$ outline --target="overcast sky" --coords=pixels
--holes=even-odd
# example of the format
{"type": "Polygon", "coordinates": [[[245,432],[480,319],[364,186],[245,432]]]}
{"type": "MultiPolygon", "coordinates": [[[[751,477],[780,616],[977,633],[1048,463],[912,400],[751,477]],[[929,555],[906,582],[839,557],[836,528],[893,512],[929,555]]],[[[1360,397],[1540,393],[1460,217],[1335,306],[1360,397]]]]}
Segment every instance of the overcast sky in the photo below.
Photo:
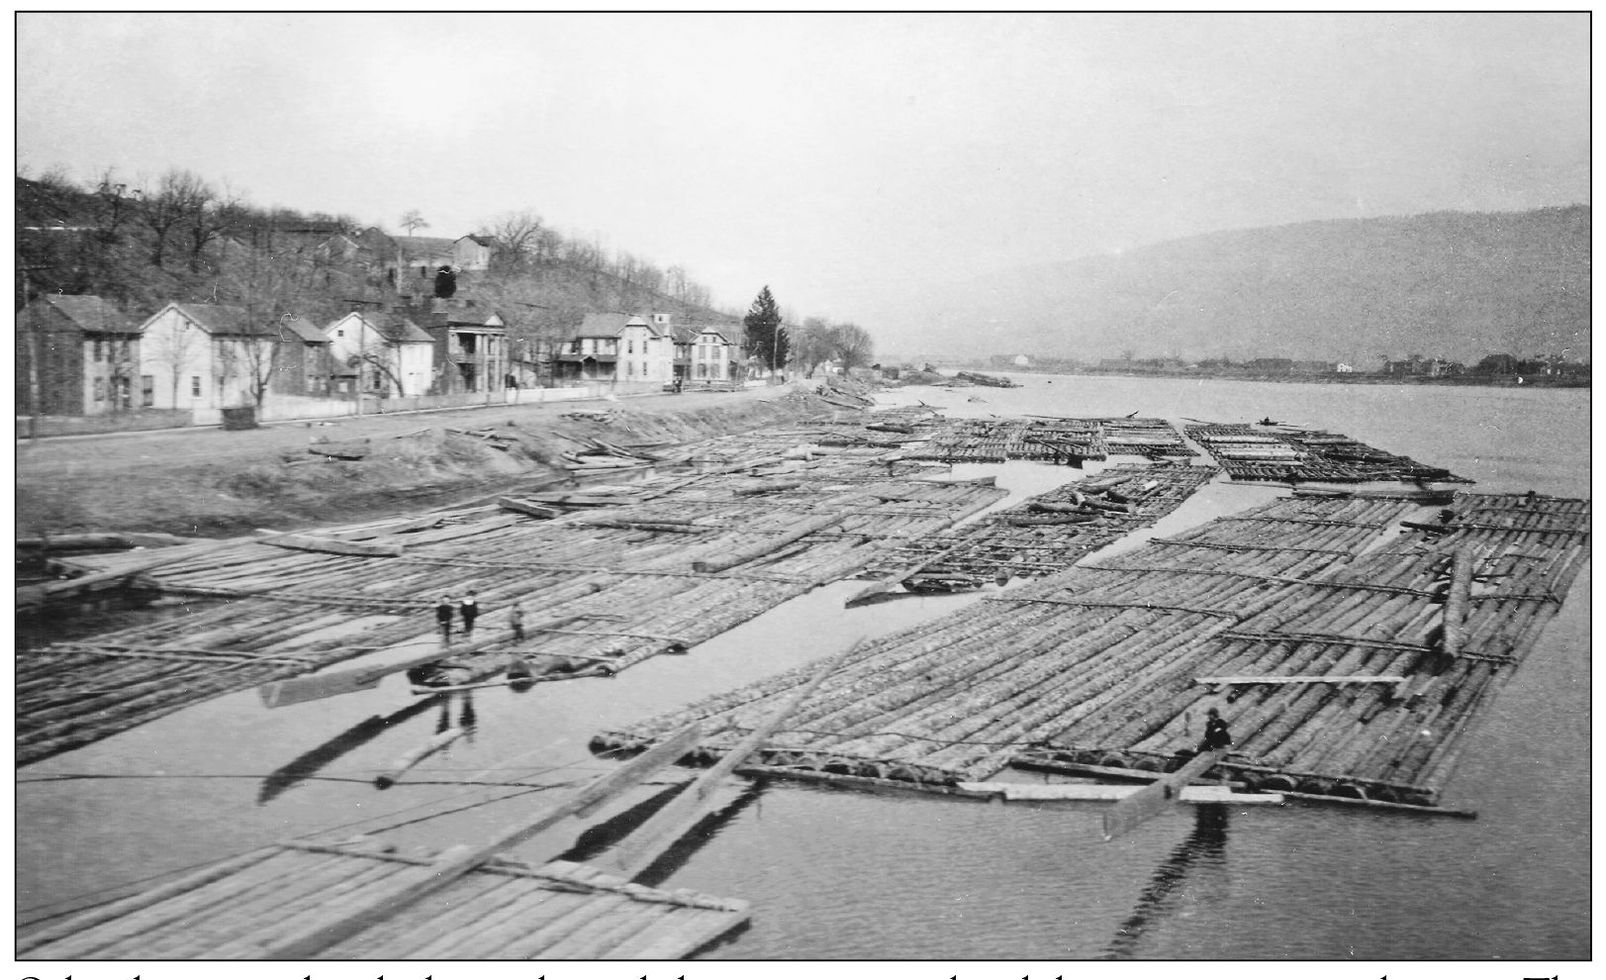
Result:
{"type": "Polygon", "coordinates": [[[17,165],[37,172],[59,165],[81,181],[112,165],[128,178],[183,167],[244,193],[253,203],[343,213],[397,232],[401,213],[417,208],[431,224],[419,234],[458,237],[511,210],[533,209],[561,231],[688,271],[725,307],[742,308],[767,283],[789,315],[856,321],[896,345],[918,325],[896,322],[896,296],[926,280],[1074,258],[1208,231],[1310,220],[1457,209],[1512,210],[1589,200],[1589,44],[1587,15],[1079,15],[44,14],[18,15],[17,165]]]}

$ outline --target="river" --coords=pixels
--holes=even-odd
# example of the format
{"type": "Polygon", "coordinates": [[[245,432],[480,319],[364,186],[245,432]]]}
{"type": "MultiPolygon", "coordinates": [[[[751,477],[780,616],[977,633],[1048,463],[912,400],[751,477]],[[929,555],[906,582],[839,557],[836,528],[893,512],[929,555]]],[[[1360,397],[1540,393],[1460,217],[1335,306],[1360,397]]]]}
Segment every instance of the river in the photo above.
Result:
{"type": "MultiPolygon", "coordinates": [[[[704,954],[707,959],[1047,960],[1084,959],[1554,960],[1590,957],[1589,568],[1584,568],[1560,613],[1484,719],[1441,802],[1479,812],[1475,821],[1330,807],[1180,807],[1109,844],[1098,842],[1099,804],[993,805],[908,794],[872,794],[782,781],[730,792],[717,821],[657,870],[654,882],[752,901],[751,927],[704,954]]],[[[409,701],[399,677],[346,697],[269,711],[251,691],[217,699],[17,772],[17,899],[20,919],[270,841],[335,826],[395,825],[393,837],[442,846],[474,838],[528,810],[539,793],[413,824],[417,810],[504,782],[507,793],[590,775],[589,735],[823,656],[854,640],[965,607],[976,595],[926,597],[843,611],[842,600],[863,586],[845,582],[814,591],[678,657],[658,657],[612,678],[477,694],[475,734],[386,792],[375,789],[372,776],[435,730],[434,709],[400,721],[300,780],[267,781],[267,774],[372,716],[394,714],[409,701]]],[[[903,388],[883,395],[883,404],[933,403],[956,415],[1126,415],[1233,422],[1265,417],[1336,431],[1476,480],[1478,489],[1589,497],[1589,391],[1455,387],[1279,384],[1020,374],[1022,388],[903,388]]],[[[1213,483],[1149,533],[1163,534],[1251,506],[1285,490],[1213,483]]],[[[1019,495],[1095,472],[1016,463],[956,470],[990,474],[1019,495]]],[[[578,844],[574,825],[532,840],[520,854],[549,858],[578,844]]]]}

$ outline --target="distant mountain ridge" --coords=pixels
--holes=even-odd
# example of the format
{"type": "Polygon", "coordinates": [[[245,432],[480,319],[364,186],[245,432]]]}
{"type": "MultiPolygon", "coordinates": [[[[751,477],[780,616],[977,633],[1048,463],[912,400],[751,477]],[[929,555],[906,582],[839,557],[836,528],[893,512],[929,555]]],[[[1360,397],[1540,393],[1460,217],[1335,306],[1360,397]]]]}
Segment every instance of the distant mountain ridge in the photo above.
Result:
{"type": "Polygon", "coordinates": [[[1136,357],[1177,356],[1185,359],[1279,357],[1344,361],[1366,369],[1413,353],[1474,363],[1489,353],[1561,354],[1572,360],[1590,359],[1590,207],[1579,205],[1502,213],[1437,212],[1415,216],[1333,220],[1212,233],[1065,263],[1023,268],[940,287],[924,297],[925,347],[977,353],[1026,353],[1095,361],[1128,353],[1136,357]]]}

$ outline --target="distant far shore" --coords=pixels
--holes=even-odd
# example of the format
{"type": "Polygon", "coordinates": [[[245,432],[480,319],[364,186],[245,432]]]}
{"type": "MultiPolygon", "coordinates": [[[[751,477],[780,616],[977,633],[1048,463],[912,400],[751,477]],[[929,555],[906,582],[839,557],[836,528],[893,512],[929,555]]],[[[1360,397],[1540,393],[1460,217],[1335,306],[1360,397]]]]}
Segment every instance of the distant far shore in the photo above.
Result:
{"type": "Polygon", "coordinates": [[[944,370],[972,370],[995,373],[1070,376],[1094,376],[1164,378],[1194,380],[1203,379],[1283,383],[1426,385],[1528,388],[1588,388],[1592,386],[1590,376],[1522,376],[1520,382],[1516,376],[1459,375],[1439,377],[1366,373],[1330,373],[1282,374],[1188,370],[1165,371],[1157,370],[1131,371],[1090,368],[1075,370],[1057,368],[1052,370],[1017,366],[1001,367],[996,365],[971,362],[956,366],[944,366],[944,370]]]}

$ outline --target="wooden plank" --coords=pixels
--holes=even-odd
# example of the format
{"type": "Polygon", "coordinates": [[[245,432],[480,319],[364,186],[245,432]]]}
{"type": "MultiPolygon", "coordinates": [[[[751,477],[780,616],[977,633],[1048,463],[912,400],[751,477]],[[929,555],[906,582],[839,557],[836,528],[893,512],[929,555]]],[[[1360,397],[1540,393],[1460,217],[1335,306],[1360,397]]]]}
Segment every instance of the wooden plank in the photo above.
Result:
{"type": "Polygon", "coordinates": [[[403,554],[404,546],[392,544],[388,545],[348,541],[330,537],[295,534],[283,534],[257,539],[260,543],[288,549],[331,554],[376,557],[394,557],[403,554]]]}
{"type": "Polygon", "coordinates": [[[1332,683],[1336,684],[1355,683],[1372,683],[1399,684],[1404,682],[1407,678],[1397,675],[1324,675],[1302,676],[1272,675],[1234,675],[1214,677],[1195,677],[1193,683],[1204,685],[1271,684],[1332,683]]]}
{"type": "Polygon", "coordinates": [[[1103,840],[1107,841],[1130,830],[1167,809],[1178,797],[1180,789],[1224,759],[1227,753],[1226,749],[1218,749],[1199,754],[1178,770],[1165,776],[1134,794],[1121,800],[1103,816],[1102,825],[1103,840]]]}
{"type": "Polygon", "coordinates": [[[459,727],[453,727],[433,736],[429,741],[398,758],[388,770],[375,777],[375,786],[380,789],[386,789],[398,782],[406,772],[423,760],[445,748],[467,733],[466,729],[459,727]]]}
{"type": "Polygon", "coordinates": [[[1449,590],[1442,610],[1441,647],[1444,654],[1454,657],[1460,655],[1467,638],[1465,624],[1470,596],[1473,560],[1469,549],[1464,547],[1457,550],[1452,557],[1449,590]]]}
{"type": "Polygon", "coordinates": [[[606,854],[589,862],[593,866],[605,869],[616,869],[628,880],[633,880],[645,870],[671,845],[682,837],[704,816],[707,799],[723,779],[759,747],[818,687],[845,659],[862,648],[865,641],[861,639],[847,649],[828,659],[812,677],[768,718],[681,793],[606,854]]]}
{"type": "Polygon", "coordinates": [[[440,890],[508,848],[513,847],[582,810],[614,796],[657,769],[676,761],[702,737],[701,725],[693,723],[607,775],[602,776],[565,799],[538,813],[536,817],[508,826],[480,846],[461,845],[447,850],[435,861],[399,876],[399,883],[357,903],[333,920],[281,940],[263,952],[262,959],[308,959],[337,943],[354,936],[376,922],[440,890]]]}
{"type": "Polygon", "coordinates": [[[544,519],[551,519],[562,515],[564,511],[559,507],[530,501],[507,497],[502,497],[497,500],[498,506],[502,509],[544,519]]]}
{"type": "Polygon", "coordinates": [[[735,549],[723,558],[692,562],[692,570],[696,572],[714,572],[723,571],[775,552],[796,541],[841,522],[841,517],[833,515],[807,522],[792,531],[745,548],[735,549]]]}
{"type": "Polygon", "coordinates": [[[222,879],[274,856],[278,851],[272,847],[263,847],[220,861],[158,887],[87,910],[56,921],[37,930],[19,935],[17,942],[17,953],[24,953],[69,936],[81,935],[96,926],[138,911],[144,910],[222,879]]]}
{"type": "MultiPolygon", "coordinates": [[[[958,787],[974,792],[998,795],[1007,800],[1050,801],[1060,800],[1077,801],[1120,801],[1144,790],[1148,787],[1127,784],[1073,783],[1017,783],[961,782],[958,787]]],[[[1181,787],[1176,800],[1185,803],[1213,803],[1274,804],[1283,802],[1282,794],[1276,792],[1256,793],[1236,792],[1225,786],[1202,785],[1181,787]]]]}

